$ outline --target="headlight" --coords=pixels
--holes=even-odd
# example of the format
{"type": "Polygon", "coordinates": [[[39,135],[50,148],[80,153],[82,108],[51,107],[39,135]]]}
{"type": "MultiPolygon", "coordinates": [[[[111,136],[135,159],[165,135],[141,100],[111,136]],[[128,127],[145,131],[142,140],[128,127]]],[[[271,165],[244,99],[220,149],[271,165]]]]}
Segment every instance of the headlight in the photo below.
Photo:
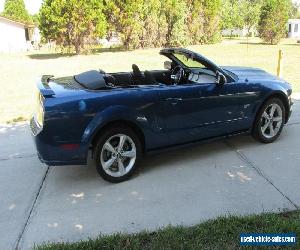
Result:
{"type": "Polygon", "coordinates": [[[43,102],[43,98],[40,92],[38,90],[37,96],[35,112],[34,117],[37,124],[41,129],[43,127],[44,119],[44,111],[43,102]]]}

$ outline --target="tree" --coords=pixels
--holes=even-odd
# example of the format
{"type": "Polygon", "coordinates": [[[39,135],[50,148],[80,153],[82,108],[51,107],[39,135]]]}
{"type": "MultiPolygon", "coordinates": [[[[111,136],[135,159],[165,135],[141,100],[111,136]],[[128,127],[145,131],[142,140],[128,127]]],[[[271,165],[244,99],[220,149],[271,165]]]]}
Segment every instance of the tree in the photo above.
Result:
{"type": "Polygon", "coordinates": [[[189,43],[194,44],[200,44],[214,42],[220,39],[220,22],[219,24],[220,19],[219,12],[220,14],[220,0],[207,1],[205,0],[186,0],[187,10],[186,25],[188,29],[188,33],[187,36],[189,40],[189,43]]]}
{"type": "Polygon", "coordinates": [[[165,36],[167,28],[167,24],[165,20],[164,15],[162,8],[162,0],[144,0],[143,7],[141,15],[141,20],[142,30],[140,34],[140,39],[141,47],[145,48],[146,47],[160,47],[166,44],[166,36],[165,36]]]}
{"type": "Polygon", "coordinates": [[[235,1],[237,0],[223,0],[222,13],[222,20],[221,25],[222,29],[227,29],[231,30],[231,34],[230,37],[232,37],[232,34],[235,29],[242,29],[244,26],[244,21],[243,16],[241,13],[241,0],[235,1]]]}
{"type": "Polygon", "coordinates": [[[262,0],[243,0],[241,4],[241,11],[243,19],[243,22],[247,30],[247,34],[248,36],[251,32],[251,30],[256,29],[258,25],[260,18],[262,4],[262,0]]]}
{"type": "Polygon", "coordinates": [[[43,38],[47,40],[54,40],[58,44],[66,47],[71,45],[75,47],[76,53],[80,53],[81,50],[86,41],[96,37],[105,36],[109,38],[117,34],[121,39],[126,49],[134,49],[142,47],[183,46],[189,44],[199,44],[217,41],[220,36],[219,15],[221,4],[221,0],[118,0],[69,0],[44,0],[39,15],[39,25],[43,38]]]}
{"type": "Polygon", "coordinates": [[[4,6],[4,10],[2,14],[5,17],[9,18],[13,20],[22,22],[27,23],[31,23],[32,21],[32,20],[28,12],[25,7],[24,1],[22,0],[6,0],[4,6]]]}
{"type": "Polygon", "coordinates": [[[184,0],[106,0],[106,8],[105,12],[110,26],[110,30],[117,32],[121,37],[124,45],[126,49],[133,49],[141,47],[179,46],[186,44],[187,37],[185,31],[186,5],[184,0]]]}
{"type": "Polygon", "coordinates": [[[296,18],[294,19],[300,18],[300,14],[299,7],[300,9],[300,4],[296,2],[293,2],[291,7],[290,10],[289,17],[292,18],[296,18]]]}
{"type": "Polygon", "coordinates": [[[108,22],[110,26],[110,32],[115,31],[120,35],[124,45],[126,49],[134,49],[139,47],[140,45],[139,37],[142,31],[141,18],[143,7],[143,0],[129,0],[125,1],[121,0],[105,0],[105,11],[108,22]]]}
{"type": "Polygon", "coordinates": [[[286,35],[286,26],[289,16],[291,6],[291,2],[288,0],[265,0],[263,5],[261,9],[261,12],[259,24],[259,36],[266,42],[271,44],[275,44],[279,43],[280,39],[286,35]]]}
{"type": "Polygon", "coordinates": [[[104,36],[106,33],[106,29],[107,25],[105,17],[103,13],[103,2],[100,0],[45,0],[41,7],[39,15],[39,26],[42,36],[47,40],[53,40],[57,42],[57,44],[67,47],[74,46],[77,55],[79,54],[84,46],[89,40],[104,36]]]}
{"type": "Polygon", "coordinates": [[[204,27],[204,21],[205,23],[204,16],[204,10],[203,1],[195,0],[187,0],[187,13],[186,23],[188,31],[188,35],[189,43],[194,44],[199,44],[203,43],[203,40],[205,36],[204,27]]]}
{"type": "Polygon", "coordinates": [[[181,46],[186,44],[187,42],[186,30],[185,25],[185,21],[187,13],[187,9],[186,2],[183,0],[162,0],[162,9],[164,16],[165,21],[167,25],[166,33],[165,37],[166,39],[165,46],[181,46]]]}
{"type": "Polygon", "coordinates": [[[215,43],[215,42],[220,40],[221,35],[220,34],[220,18],[219,13],[221,9],[221,0],[212,0],[206,1],[208,0],[203,0],[204,12],[203,11],[204,21],[204,28],[205,38],[204,42],[207,43],[215,43]]]}
{"type": "Polygon", "coordinates": [[[260,18],[261,8],[263,0],[223,0],[222,15],[222,29],[227,29],[231,30],[231,35],[232,37],[233,30],[247,28],[247,34],[249,35],[253,29],[257,28],[258,23],[260,18]]]}
{"type": "Polygon", "coordinates": [[[31,15],[32,23],[36,25],[37,27],[39,23],[39,16],[36,12],[36,14],[31,15]]]}

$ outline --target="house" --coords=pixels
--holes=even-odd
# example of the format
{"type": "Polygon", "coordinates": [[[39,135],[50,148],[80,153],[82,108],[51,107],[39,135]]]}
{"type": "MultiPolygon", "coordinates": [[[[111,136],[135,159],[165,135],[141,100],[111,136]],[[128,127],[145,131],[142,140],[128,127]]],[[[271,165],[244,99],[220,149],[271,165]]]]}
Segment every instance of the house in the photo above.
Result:
{"type": "Polygon", "coordinates": [[[111,35],[107,38],[99,38],[97,39],[97,43],[102,45],[103,47],[108,48],[116,46],[120,46],[122,45],[122,41],[120,37],[117,32],[112,32],[108,35],[111,35]]]}
{"type": "Polygon", "coordinates": [[[32,32],[30,34],[31,39],[30,40],[36,44],[40,43],[41,40],[41,36],[40,31],[38,27],[32,27],[34,28],[30,29],[32,32]]]}
{"type": "Polygon", "coordinates": [[[300,38],[300,19],[289,19],[288,22],[288,37],[291,38],[300,38]]]}
{"type": "Polygon", "coordinates": [[[31,25],[26,25],[25,23],[14,21],[0,15],[0,51],[5,53],[9,52],[20,52],[28,50],[31,46],[33,42],[36,43],[40,39],[39,32],[35,26],[31,25]]]}
{"type": "Polygon", "coordinates": [[[257,35],[257,30],[255,28],[251,28],[248,35],[248,30],[245,26],[244,28],[238,29],[239,28],[229,29],[225,29],[221,32],[223,37],[241,37],[252,36],[252,37],[257,35]]]}

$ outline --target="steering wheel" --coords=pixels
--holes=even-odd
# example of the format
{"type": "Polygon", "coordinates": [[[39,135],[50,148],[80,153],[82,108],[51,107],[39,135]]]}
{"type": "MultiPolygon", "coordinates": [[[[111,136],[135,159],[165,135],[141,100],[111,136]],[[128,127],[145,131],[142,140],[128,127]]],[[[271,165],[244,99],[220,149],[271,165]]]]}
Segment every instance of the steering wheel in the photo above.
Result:
{"type": "Polygon", "coordinates": [[[171,71],[171,80],[174,85],[176,85],[180,83],[185,73],[184,69],[180,66],[179,65],[177,66],[173,69],[171,71]]]}

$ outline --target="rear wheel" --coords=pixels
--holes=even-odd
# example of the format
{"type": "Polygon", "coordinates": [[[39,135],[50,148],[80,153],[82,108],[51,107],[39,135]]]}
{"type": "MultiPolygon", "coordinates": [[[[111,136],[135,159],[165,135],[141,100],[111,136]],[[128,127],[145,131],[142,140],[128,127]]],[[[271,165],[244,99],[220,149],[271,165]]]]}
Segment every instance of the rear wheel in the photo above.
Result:
{"type": "Polygon", "coordinates": [[[280,135],[282,131],[284,125],[285,113],[285,108],[281,100],[277,98],[272,98],[263,105],[259,111],[255,121],[253,134],[255,138],[264,143],[271,143],[275,141],[280,135]]]}
{"type": "Polygon", "coordinates": [[[98,140],[97,144],[94,151],[94,159],[98,173],[106,180],[110,182],[116,183],[124,181],[130,178],[136,169],[141,157],[141,144],[139,139],[135,132],[131,129],[126,127],[116,127],[107,130],[102,134],[98,140]]]}

